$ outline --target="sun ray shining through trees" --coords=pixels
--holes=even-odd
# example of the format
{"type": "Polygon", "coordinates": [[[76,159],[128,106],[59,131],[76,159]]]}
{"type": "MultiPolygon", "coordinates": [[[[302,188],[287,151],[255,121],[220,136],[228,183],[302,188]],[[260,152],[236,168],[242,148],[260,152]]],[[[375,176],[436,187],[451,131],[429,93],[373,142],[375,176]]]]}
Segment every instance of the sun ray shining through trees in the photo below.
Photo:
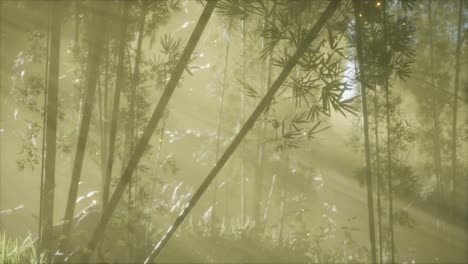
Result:
{"type": "Polygon", "coordinates": [[[59,0],[0,0],[0,263],[416,263],[467,263],[468,171],[467,17],[466,0],[59,0]]]}

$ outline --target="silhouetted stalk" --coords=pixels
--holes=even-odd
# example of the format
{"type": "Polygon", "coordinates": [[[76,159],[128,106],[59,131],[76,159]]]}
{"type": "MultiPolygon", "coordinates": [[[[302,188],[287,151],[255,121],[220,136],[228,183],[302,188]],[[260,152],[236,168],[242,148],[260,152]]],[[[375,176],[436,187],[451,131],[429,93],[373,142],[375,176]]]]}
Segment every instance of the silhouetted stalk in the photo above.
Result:
{"type": "Polygon", "coordinates": [[[276,178],[276,174],[274,174],[272,180],[272,181],[268,198],[265,210],[264,219],[264,224],[266,225],[269,213],[269,209],[271,201],[273,194],[274,187],[276,178]]]}
{"type": "Polygon", "coordinates": [[[375,173],[377,177],[377,201],[378,221],[379,253],[379,263],[383,263],[382,245],[382,221],[381,214],[382,216],[381,195],[381,185],[380,162],[380,157],[379,140],[378,133],[379,135],[378,126],[378,98],[377,87],[374,87],[375,91],[374,102],[374,109],[375,131],[375,150],[376,160],[375,169],[375,173]]]}
{"type": "MultiPolygon", "coordinates": [[[[43,114],[42,135],[41,161],[40,178],[39,214],[38,225],[38,248],[37,252],[42,253],[42,230],[43,232],[42,224],[43,202],[43,190],[44,186],[45,166],[46,137],[47,126],[46,119],[47,104],[48,84],[49,69],[50,35],[50,4],[48,1],[47,5],[48,9],[47,13],[46,44],[46,49],[44,82],[43,114]]],[[[40,260],[38,257],[38,264],[40,264],[40,260]]]]}
{"type": "Polygon", "coordinates": [[[459,86],[460,82],[459,78],[460,70],[460,57],[462,42],[462,35],[463,13],[463,0],[460,0],[459,3],[458,17],[457,34],[457,43],[455,55],[456,62],[455,67],[454,93],[453,98],[453,104],[452,113],[453,117],[452,122],[452,133],[451,166],[451,192],[452,214],[452,221],[456,221],[456,210],[457,206],[456,195],[456,190],[457,182],[456,184],[457,170],[457,127],[458,99],[459,86]]]}
{"type": "Polygon", "coordinates": [[[377,263],[376,253],[375,238],[375,227],[374,218],[372,176],[370,153],[369,134],[366,87],[366,78],[364,70],[362,50],[362,34],[360,14],[360,2],[357,0],[353,0],[354,12],[355,17],[356,39],[357,60],[359,64],[359,81],[361,85],[361,93],[362,105],[363,119],[364,133],[365,149],[366,171],[366,177],[367,195],[368,207],[369,229],[370,240],[371,250],[371,259],[372,263],[377,263]]]}
{"type": "MultiPolygon", "coordinates": [[[[245,185],[246,180],[244,159],[241,158],[240,170],[241,190],[241,225],[244,226],[246,221],[246,217],[245,210],[246,212],[245,185]]],[[[244,84],[246,80],[245,75],[245,57],[246,51],[245,45],[246,33],[246,29],[245,16],[243,16],[241,20],[241,58],[242,56],[241,65],[241,79],[244,84]]],[[[244,122],[245,110],[245,95],[241,90],[240,95],[241,101],[240,112],[241,112],[240,123],[244,122]]]]}
{"type": "Polygon", "coordinates": [[[129,158],[129,161],[120,179],[109,203],[102,215],[97,226],[94,231],[88,244],[89,251],[83,253],[82,262],[86,262],[90,256],[89,252],[93,252],[104,233],[106,227],[131,178],[131,176],[137,167],[140,160],[159,122],[163,115],[165,110],[176,87],[205,28],[217,3],[217,0],[213,0],[207,2],[198,22],[184,50],[181,55],[179,60],[163,93],[148,123],[143,132],[133,153],[129,158]]]}
{"type": "MultiPolygon", "coordinates": [[[[159,176],[158,174],[159,170],[159,166],[163,144],[166,122],[166,118],[163,118],[163,120],[159,142],[158,150],[156,154],[156,158],[154,170],[154,179],[152,182],[151,192],[150,197],[150,206],[151,210],[150,211],[152,212],[154,197],[154,191],[156,182],[159,176]]],[[[166,66],[164,66],[162,82],[162,86],[164,87],[166,86],[167,74],[167,70],[166,66]]],[[[157,80],[155,87],[157,89],[160,84],[157,80]]]]}
{"type": "MultiPolygon", "coordinates": [[[[109,109],[108,105],[109,103],[109,91],[110,87],[109,82],[110,75],[109,71],[110,47],[110,36],[108,36],[108,39],[106,43],[106,49],[105,76],[105,82],[104,87],[105,85],[104,94],[104,101],[103,105],[104,109],[104,134],[106,138],[108,136],[108,132],[109,118],[108,119],[109,109]]],[[[105,142],[105,150],[109,149],[108,148],[105,142]]]]}
{"type": "Polygon", "coordinates": [[[80,19],[79,7],[80,3],[79,1],[75,1],[74,3],[75,11],[75,18],[74,16],[75,21],[75,25],[74,31],[75,29],[74,36],[74,40],[75,48],[77,48],[79,47],[78,42],[79,44],[79,33],[81,18],[80,19]]]}
{"type": "MultiPolygon", "coordinates": [[[[386,133],[387,141],[387,172],[388,182],[389,204],[389,220],[390,242],[390,246],[391,264],[395,264],[395,253],[394,234],[393,211],[393,192],[392,157],[391,148],[392,144],[391,137],[391,124],[390,113],[389,86],[388,80],[389,76],[387,75],[384,83],[386,111],[386,123],[387,129],[386,133]]],[[[387,52],[387,26],[386,1],[384,0],[382,5],[383,21],[383,34],[385,51],[387,52]]]]}
{"type": "MultiPolygon", "coordinates": [[[[263,141],[265,132],[263,128],[264,123],[262,121],[260,124],[259,132],[257,135],[257,152],[256,156],[255,169],[253,201],[253,212],[254,226],[257,230],[261,228],[261,216],[263,184],[264,173],[263,160],[264,145],[263,141]]],[[[264,74],[265,68],[264,61],[261,61],[261,88],[260,92],[265,95],[269,86],[265,86],[263,72],[264,74]]],[[[261,46],[261,50],[263,50],[265,46],[265,37],[262,37],[261,46]]],[[[263,23],[263,27],[266,27],[267,14],[266,13],[263,23]]]]}
{"type": "MultiPolygon", "coordinates": [[[[228,38],[226,45],[225,54],[225,59],[224,66],[223,79],[221,87],[221,92],[219,98],[219,105],[218,124],[216,138],[216,155],[215,160],[217,161],[219,158],[220,147],[221,141],[221,132],[223,117],[224,97],[227,80],[228,72],[228,64],[230,43],[231,33],[232,21],[229,21],[228,30],[227,34],[228,38]]],[[[217,230],[216,211],[217,195],[218,187],[218,183],[216,180],[214,186],[213,184],[214,195],[213,195],[211,227],[212,235],[215,235],[217,230]]],[[[227,185],[227,181],[225,185],[227,185]]]]}
{"type": "MultiPolygon", "coordinates": [[[[267,87],[271,86],[273,66],[272,63],[273,53],[270,53],[268,57],[268,68],[267,83],[267,87]]],[[[269,196],[267,202],[266,208],[264,216],[264,222],[268,221],[267,220],[268,210],[271,200],[273,188],[274,186],[275,176],[273,176],[272,184],[269,196]]],[[[262,123],[262,128],[261,130],[263,134],[261,138],[265,138],[267,131],[266,122],[268,118],[270,108],[267,108],[265,112],[265,117],[262,123]]],[[[276,9],[277,1],[275,0],[273,1],[272,14],[273,12],[272,19],[272,24],[275,25],[276,19],[276,9]]],[[[265,161],[265,155],[263,155],[262,156],[261,161],[263,165],[265,161]]],[[[266,144],[266,142],[262,144],[262,155],[263,153],[266,144]]]]}
{"type": "Polygon", "coordinates": [[[155,183],[158,178],[158,172],[160,161],[161,153],[163,145],[164,134],[166,122],[164,118],[163,120],[159,142],[158,150],[156,156],[155,166],[154,171],[154,179],[152,184],[151,193],[150,200],[151,198],[151,208],[153,208],[153,206],[152,204],[154,200],[154,195],[155,183]]]}
{"type": "MultiPolygon", "coordinates": [[[[141,9],[141,15],[139,20],[137,46],[135,54],[135,60],[133,74],[131,81],[130,110],[130,128],[129,126],[130,138],[129,144],[130,150],[129,154],[133,152],[137,141],[138,133],[138,117],[137,94],[137,87],[140,81],[140,69],[142,50],[142,45],[144,36],[145,22],[146,15],[148,10],[147,6],[149,1],[143,2],[141,9]]],[[[138,169],[136,167],[134,179],[130,179],[128,191],[128,223],[129,247],[130,259],[133,259],[134,253],[132,230],[133,210],[136,199],[138,185],[137,178],[138,169]],[[132,198],[132,183],[133,187],[133,201],[132,198]]]]}
{"type": "Polygon", "coordinates": [[[103,100],[102,91],[103,86],[100,81],[101,80],[98,80],[97,95],[98,93],[97,100],[98,107],[99,121],[98,119],[99,124],[100,144],[100,152],[101,182],[101,188],[103,189],[104,184],[105,166],[105,145],[104,122],[104,112],[102,98],[103,100]]]}
{"type": "Polygon", "coordinates": [[[434,147],[433,151],[434,167],[434,172],[436,177],[437,191],[437,225],[439,228],[439,221],[441,216],[442,204],[442,186],[440,173],[441,171],[440,148],[440,140],[439,136],[440,132],[439,128],[438,107],[438,95],[437,90],[435,86],[434,67],[433,50],[433,32],[432,9],[432,3],[430,0],[428,3],[428,19],[430,31],[429,36],[429,44],[430,72],[431,84],[432,102],[431,104],[433,124],[433,141],[434,147]]]}
{"type": "Polygon", "coordinates": [[[157,244],[144,263],[149,263],[151,259],[157,257],[158,255],[180,225],[199,200],[214,179],[225,164],[233,154],[246,135],[251,129],[260,116],[267,108],[273,99],[275,94],[284,82],[299,60],[308,48],[326,22],[333,14],[338,7],[341,0],[332,0],[326,9],[318,19],[310,31],[306,34],[303,42],[289,59],[284,68],[271,87],[250,116],[239,132],[225,151],[221,156],[219,160],[210,172],[197,190],[162,238],[157,244]]]}
{"type": "MultiPolygon", "coordinates": [[[[125,130],[125,140],[123,146],[123,151],[121,163],[120,174],[124,171],[126,163],[127,163],[128,157],[130,155],[129,150],[130,134],[132,133],[129,133],[128,128],[126,132],[125,130]]],[[[130,51],[128,45],[126,48],[127,54],[128,70],[129,68],[128,76],[129,80],[133,80],[133,74],[131,60],[131,56],[130,51]]],[[[130,188],[128,189],[131,189],[131,184],[130,182],[130,188]]]]}
{"type": "Polygon", "coordinates": [[[280,215],[279,236],[278,240],[279,246],[279,247],[283,247],[284,233],[284,228],[286,215],[285,211],[286,205],[286,198],[287,176],[289,176],[289,153],[287,153],[286,156],[287,171],[286,174],[281,176],[281,194],[280,215]]]}
{"type": "MultiPolygon", "coordinates": [[[[2,22],[3,14],[3,2],[0,2],[0,124],[2,123],[3,117],[2,119],[3,109],[3,86],[2,84],[3,80],[2,69],[3,71],[2,65],[3,55],[2,57],[3,49],[2,43],[3,41],[3,20],[2,22]]],[[[2,183],[2,179],[3,175],[2,170],[2,136],[4,135],[0,135],[0,211],[3,207],[3,201],[2,196],[3,192],[2,183]]],[[[1,216],[0,218],[0,232],[4,231],[3,230],[3,224],[1,216]]]]}
{"type": "Polygon", "coordinates": [[[125,51],[127,39],[127,30],[128,16],[129,2],[122,2],[122,10],[120,30],[118,52],[118,57],[115,88],[113,100],[111,121],[109,135],[109,141],[105,174],[105,178],[103,192],[103,209],[107,208],[113,166],[114,158],[116,134],[117,134],[117,126],[119,115],[120,100],[121,94],[122,89],[125,82],[125,51]]]}
{"type": "MultiPolygon", "coordinates": [[[[269,108],[267,108],[260,126],[260,132],[258,138],[260,144],[258,148],[258,153],[256,171],[256,187],[255,194],[256,198],[254,201],[255,225],[260,231],[263,227],[261,220],[261,214],[263,190],[264,171],[265,155],[264,156],[266,142],[262,142],[266,135],[266,121],[268,117],[269,112],[269,108]]],[[[267,90],[271,86],[272,66],[272,53],[270,53],[268,57],[267,66],[267,83],[264,90],[267,90]]],[[[276,8],[276,0],[274,0],[272,10],[272,21],[271,23],[275,24],[276,17],[276,13],[274,9],[276,8]]],[[[267,27],[267,17],[265,17],[264,27],[267,27]]],[[[262,50],[264,47],[264,38],[262,41],[262,50]]],[[[262,65],[263,68],[263,62],[262,65]]]]}
{"type": "Polygon", "coordinates": [[[42,210],[43,208],[42,217],[43,230],[42,234],[41,249],[45,251],[45,258],[47,263],[51,263],[52,259],[53,226],[54,208],[55,171],[56,155],[56,140],[58,108],[58,92],[59,78],[60,56],[60,49],[61,27],[62,20],[61,16],[62,8],[62,3],[56,2],[51,5],[52,14],[50,42],[50,58],[48,82],[46,121],[46,145],[44,187],[43,199],[42,210]]]}
{"type": "Polygon", "coordinates": [[[75,157],[69,191],[63,226],[63,238],[61,241],[60,250],[65,253],[67,250],[68,244],[73,222],[74,211],[76,202],[84,157],[87,142],[88,134],[94,102],[95,92],[99,76],[99,66],[101,57],[103,42],[103,36],[102,32],[105,28],[105,16],[98,14],[106,9],[106,1],[95,1],[90,28],[89,48],[87,61],[88,61],[86,73],[87,82],[86,84],[87,88],[78,138],[75,157]]]}

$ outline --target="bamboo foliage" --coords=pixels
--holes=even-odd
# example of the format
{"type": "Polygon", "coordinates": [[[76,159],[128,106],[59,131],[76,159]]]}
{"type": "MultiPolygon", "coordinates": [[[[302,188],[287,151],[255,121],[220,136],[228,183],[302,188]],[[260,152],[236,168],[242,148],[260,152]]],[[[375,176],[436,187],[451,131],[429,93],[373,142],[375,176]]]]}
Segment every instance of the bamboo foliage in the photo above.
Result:
{"type": "Polygon", "coordinates": [[[319,18],[315,24],[305,37],[303,42],[299,46],[295,53],[292,55],[287,64],[270,88],[231,143],[228,147],[200,186],[186,205],[183,210],[161,239],[157,244],[144,263],[148,263],[160,253],[164,246],[187,216],[230,157],[259,117],[265,110],[271,102],[275,94],[290,73],[296,65],[302,56],[309,47],[311,43],[317,36],[324,25],[333,14],[339,6],[341,0],[333,0],[319,18]]]}
{"type": "Polygon", "coordinates": [[[10,263],[95,262],[289,262],[340,263],[455,262],[461,259],[462,219],[467,209],[463,202],[466,134],[466,107],[463,92],[465,78],[464,1],[368,0],[364,1],[252,0],[161,0],[33,1],[0,1],[0,228],[6,233],[0,237],[0,258],[10,263]],[[38,227],[21,246],[14,237],[19,217],[37,218],[38,227]],[[13,155],[4,155],[6,151],[16,154],[16,171],[11,171],[13,155]],[[422,239],[426,242],[409,249],[404,247],[422,239]],[[38,216],[27,214],[38,203],[38,216]],[[23,196],[24,187],[38,188],[23,196]]]}
{"type": "Polygon", "coordinates": [[[216,5],[217,1],[209,1],[206,5],[194,30],[176,66],[156,108],[155,109],[152,116],[136,146],[125,169],[113,194],[106,210],[104,211],[88,245],[88,250],[83,256],[83,261],[87,260],[96,247],[98,242],[102,239],[105,229],[110,219],[130,180],[132,175],[137,167],[140,160],[150,139],[163,115],[165,109],[181,77],[181,76],[187,65],[193,52],[216,5]]]}

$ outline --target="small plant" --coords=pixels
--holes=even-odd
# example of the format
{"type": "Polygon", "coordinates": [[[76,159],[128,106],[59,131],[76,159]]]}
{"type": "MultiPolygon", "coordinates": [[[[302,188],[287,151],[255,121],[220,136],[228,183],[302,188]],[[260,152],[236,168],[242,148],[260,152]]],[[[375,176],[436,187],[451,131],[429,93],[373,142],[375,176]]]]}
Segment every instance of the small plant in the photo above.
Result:
{"type": "Polygon", "coordinates": [[[17,239],[8,238],[4,232],[0,237],[0,263],[6,264],[27,263],[43,263],[42,255],[38,257],[35,245],[37,238],[35,238],[30,234],[21,242],[17,239]]]}

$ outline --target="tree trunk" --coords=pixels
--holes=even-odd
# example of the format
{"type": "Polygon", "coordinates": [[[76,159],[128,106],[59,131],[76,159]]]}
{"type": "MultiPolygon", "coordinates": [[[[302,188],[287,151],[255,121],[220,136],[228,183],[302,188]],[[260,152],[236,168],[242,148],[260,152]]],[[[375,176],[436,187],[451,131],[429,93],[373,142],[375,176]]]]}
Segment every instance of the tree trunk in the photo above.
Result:
{"type": "MultiPolygon", "coordinates": [[[[2,119],[3,109],[3,79],[2,70],[3,72],[2,64],[3,54],[2,56],[3,50],[3,45],[2,47],[3,37],[3,20],[2,22],[3,14],[3,2],[4,1],[0,2],[0,123],[2,122],[3,118],[2,119]]],[[[0,136],[0,209],[1,211],[3,207],[2,202],[3,204],[2,196],[3,192],[2,191],[2,179],[3,175],[2,170],[2,139],[3,135],[1,133],[0,136]]],[[[2,219],[0,216],[0,232],[3,232],[3,226],[2,219]]]]}
{"type": "MultiPolygon", "coordinates": [[[[140,69],[142,49],[142,44],[144,36],[145,20],[148,8],[147,7],[148,1],[143,3],[141,10],[141,14],[139,22],[138,31],[137,48],[135,54],[135,60],[133,74],[131,81],[130,100],[130,119],[128,132],[129,134],[129,140],[128,144],[129,148],[129,153],[133,153],[138,135],[138,120],[137,97],[137,87],[140,81],[140,69]]],[[[128,192],[128,215],[127,219],[129,255],[129,260],[133,259],[134,253],[134,240],[132,232],[133,212],[134,204],[137,198],[137,188],[138,190],[137,175],[138,169],[136,167],[134,181],[130,178],[128,192]],[[133,186],[133,200],[132,197],[132,184],[133,186]]]]}
{"type": "Polygon", "coordinates": [[[379,263],[383,263],[382,232],[382,221],[381,214],[382,216],[381,195],[381,184],[380,161],[380,154],[379,144],[378,115],[378,98],[377,87],[374,87],[375,91],[374,104],[374,109],[375,131],[375,151],[376,159],[375,170],[375,174],[377,177],[377,202],[378,224],[378,233],[379,241],[378,239],[379,247],[379,263]]]}
{"type": "MultiPolygon", "coordinates": [[[[393,207],[393,199],[392,160],[391,145],[392,147],[391,138],[391,130],[390,109],[389,92],[388,75],[386,77],[384,85],[386,105],[386,123],[387,129],[386,133],[387,141],[387,163],[386,165],[387,169],[389,201],[389,220],[390,242],[391,264],[395,264],[395,247],[394,240],[393,207]]],[[[385,0],[382,6],[383,20],[383,34],[385,50],[387,53],[387,27],[386,20],[387,22],[386,7],[386,2],[385,0]]]]}
{"type": "Polygon", "coordinates": [[[272,181],[270,189],[269,194],[266,205],[263,222],[266,226],[267,222],[269,213],[269,210],[273,194],[276,178],[276,174],[274,174],[272,178],[272,181]]]}
{"type": "MultiPolygon", "coordinates": [[[[132,175],[137,167],[140,160],[158,124],[181,77],[183,72],[186,67],[195,48],[212,14],[217,2],[217,0],[207,2],[199,20],[175,68],[158,104],[155,109],[142,135],[139,140],[134,152],[130,157],[128,164],[123,173],[109,203],[107,208],[105,209],[95,230],[93,233],[88,245],[88,248],[92,253],[101,239],[108,223],[129,182],[132,175]]],[[[89,252],[84,252],[82,261],[85,262],[90,256],[89,252]]]]}
{"type": "Polygon", "coordinates": [[[362,105],[364,133],[365,149],[366,171],[366,180],[367,192],[368,208],[369,226],[369,230],[371,250],[371,259],[372,263],[377,263],[376,255],[375,236],[374,211],[373,204],[373,193],[371,164],[370,153],[369,135],[368,118],[367,106],[366,83],[363,61],[362,48],[361,26],[360,11],[360,2],[357,0],[353,0],[354,11],[355,15],[356,30],[356,34],[357,42],[356,40],[357,59],[359,63],[359,71],[360,77],[362,105]]]}
{"type": "Polygon", "coordinates": [[[81,19],[80,16],[80,5],[81,5],[80,1],[75,1],[74,6],[75,10],[74,25],[74,46],[76,54],[78,54],[79,48],[79,36],[81,19]]]}
{"type": "MultiPolygon", "coordinates": [[[[254,208],[254,212],[255,226],[260,233],[263,228],[262,217],[261,218],[262,213],[261,210],[262,206],[263,186],[265,170],[264,166],[265,158],[265,142],[262,142],[266,135],[266,121],[269,111],[268,107],[265,113],[265,117],[262,121],[260,127],[260,132],[258,136],[258,141],[259,143],[257,157],[255,184],[256,186],[255,191],[254,208]]],[[[265,91],[271,86],[272,68],[272,52],[268,57],[267,84],[266,82],[265,91]]],[[[275,10],[276,6],[276,0],[273,2],[272,13],[272,23],[275,24],[276,14],[275,10]]],[[[265,21],[267,20],[267,17],[265,17],[265,21]]],[[[265,27],[267,23],[265,22],[265,27]]]]}
{"type": "Polygon", "coordinates": [[[110,186],[115,150],[115,143],[117,132],[117,125],[119,116],[119,112],[121,92],[125,81],[125,51],[127,40],[127,30],[129,2],[122,2],[122,10],[120,30],[118,53],[118,57],[115,88],[113,100],[111,121],[109,135],[109,141],[106,165],[103,193],[103,209],[107,208],[109,194],[110,192],[110,186]]]}
{"type": "Polygon", "coordinates": [[[41,214],[42,218],[43,230],[41,238],[41,249],[45,251],[45,257],[47,264],[52,261],[53,220],[54,214],[54,200],[55,178],[56,148],[56,140],[58,108],[58,92],[59,78],[60,56],[60,49],[61,27],[62,20],[61,16],[62,8],[62,3],[56,2],[51,5],[52,14],[51,29],[49,68],[46,119],[46,144],[45,167],[44,188],[42,208],[43,212],[41,214]]]}
{"type": "MultiPolygon", "coordinates": [[[[43,202],[44,183],[45,165],[46,143],[46,137],[47,125],[46,120],[47,102],[48,86],[49,66],[50,58],[49,54],[50,50],[50,31],[51,27],[50,22],[50,18],[51,8],[49,7],[50,3],[48,3],[47,21],[46,32],[46,50],[44,82],[44,86],[43,111],[42,138],[41,158],[40,181],[39,209],[38,230],[38,252],[41,253],[42,251],[42,234],[43,228],[42,224],[43,202]]],[[[38,260],[38,264],[40,264],[40,260],[38,260]]]]}
{"type": "Polygon", "coordinates": [[[303,43],[298,48],[294,54],[290,58],[282,71],[264,97],[260,102],[241,129],[210,172],[179,215],[153,250],[144,263],[149,263],[152,258],[156,257],[186,217],[196,204],[216,176],[237,148],[243,139],[253,126],[259,117],[267,108],[273,99],[275,94],[281,86],[295,66],[312,42],[317,36],[322,27],[333,14],[338,7],[341,0],[332,0],[326,9],[318,19],[313,27],[306,36],[303,43]]]}
{"type": "Polygon", "coordinates": [[[287,153],[286,163],[287,165],[287,169],[285,174],[281,175],[281,194],[280,215],[279,234],[278,243],[280,248],[283,247],[284,235],[284,225],[286,215],[285,213],[286,201],[287,197],[286,196],[287,186],[287,182],[286,180],[289,175],[290,170],[289,169],[289,153],[287,153]]]}
{"type": "Polygon", "coordinates": [[[104,11],[106,7],[106,1],[97,1],[93,8],[92,20],[89,28],[90,32],[87,70],[86,74],[87,78],[87,88],[83,110],[81,124],[79,132],[75,158],[65,214],[63,228],[63,235],[64,239],[61,242],[60,248],[64,254],[67,250],[69,237],[71,232],[75,206],[81,173],[86,147],[87,140],[93,107],[96,88],[99,77],[99,68],[103,43],[103,37],[102,30],[104,30],[106,20],[103,14],[99,14],[104,11]]]}
{"type": "MultiPolygon", "coordinates": [[[[241,157],[240,172],[240,177],[241,185],[240,183],[241,201],[241,220],[240,222],[242,227],[244,227],[246,222],[246,208],[245,187],[246,179],[245,170],[245,166],[243,157],[241,157]]],[[[240,27],[241,35],[241,55],[242,59],[241,64],[241,79],[244,84],[246,80],[245,75],[245,62],[246,48],[245,44],[246,34],[246,28],[245,17],[242,17],[241,22],[241,29],[240,27]]],[[[241,102],[240,103],[240,112],[241,114],[240,119],[240,123],[244,123],[245,109],[245,95],[241,90],[240,95],[241,102]]]]}
{"type": "MultiPolygon", "coordinates": [[[[228,73],[229,52],[230,44],[231,33],[232,21],[230,21],[228,27],[227,31],[228,39],[226,44],[225,55],[225,60],[223,76],[223,81],[221,87],[221,91],[219,99],[220,100],[219,109],[219,115],[217,131],[216,138],[216,151],[215,162],[219,159],[221,139],[221,131],[223,118],[224,98],[225,91],[228,73]]],[[[213,186],[214,193],[212,207],[213,205],[212,213],[212,217],[211,230],[213,236],[216,234],[218,227],[216,212],[217,194],[218,188],[218,184],[216,180],[213,186]]],[[[225,185],[227,187],[227,181],[225,185]]]]}
{"type": "Polygon", "coordinates": [[[440,140],[439,117],[438,102],[439,96],[437,92],[435,81],[434,73],[433,44],[433,32],[432,9],[432,2],[428,1],[428,14],[430,33],[429,55],[430,59],[430,70],[431,82],[432,104],[433,134],[433,141],[434,147],[433,151],[434,167],[434,172],[436,177],[437,191],[436,200],[437,198],[437,218],[437,225],[439,228],[439,222],[442,212],[441,213],[442,208],[443,192],[441,178],[441,168],[440,145],[440,140]]]}
{"type": "Polygon", "coordinates": [[[451,212],[452,221],[456,220],[456,211],[457,205],[456,196],[456,192],[457,162],[457,123],[458,101],[459,84],[460,84],[459,78],[460,70],[460,57],[462,42],[462,35],[463,13],[463,0],[459,0],[459,7],[457,33],[457,43],[455,56],[456,62],[455,69],[454,92],[452,113],[453,117],[452,122],[452,135],[451,158],[451,194],[452,214],[451,212]]]}

